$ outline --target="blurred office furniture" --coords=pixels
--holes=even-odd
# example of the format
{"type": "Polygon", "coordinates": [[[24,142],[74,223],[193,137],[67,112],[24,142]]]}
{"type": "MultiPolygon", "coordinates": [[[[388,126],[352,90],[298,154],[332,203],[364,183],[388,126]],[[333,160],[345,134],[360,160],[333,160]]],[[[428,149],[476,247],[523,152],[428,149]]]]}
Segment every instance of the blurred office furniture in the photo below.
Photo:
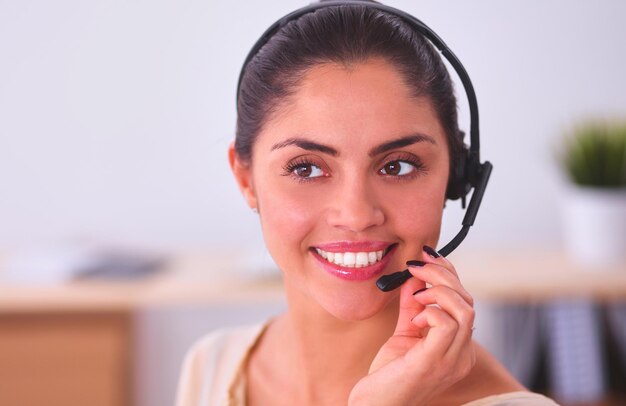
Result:
{"type": "MultiPolygon", "coordinates": [[[[536,391],[546,392],[565,405],[626,405],[625,383],[626,379],[626,298],[623,293],[626,264],[615,264],[610,267],[590,268],[574,263],[563,253],[544,250],[531,250],[524,256],[506,265],[508,253],[486,255],[482,277],[485,269],[496,271],[495,265],[499,260],[507,270],[501,274],[509,279],[498,289],[485,290],[491,282],[484,280],[469,291],[479,298],[492,304],[485,309],[491,314],[490,329],[485,336],[476,335],[524,385],[536,391]],[[508,297],[501,297],[501,293],[507,293],[508,297]]],[[[465,264],[473,270],[480,266],[478,257],[473,256],[465,264]]],[[[494,275],[492,283],[500,281],[500,276],[494,275]]]]}
{"type": "Polygon", "coordinates": [[[602,401],[607,390],[606,385],[605,366],[603,344],[605,339],[600,314],[600,310],[591,299],[557,299],[546,305],[546,329],[548,340],[548,350],[550,379],[553,392],[560,400],[569,404],[580,402],[598,402],[602,401]]]}
{"type": "Polygon", "coordinates": [[[23,283],[32,279],[25,277],[9,284],[3,277],[3,261],[0,255],[0,405],[92,406],[171,405],[184,353],[197,338],[216,328],[252,322],[280,313],[286,307],[278,279],[254,281],[243,277],[228,256],[188,254],[172,260],[159,273],[146,273],[143,278],[111,278],[81,279],[64,283],[23,283]]]}
{"type": "MultiPolygon", "coordinates": [[[[286,307],[281,281],[273,271],[266,278],[245,276],[234,260],[236,253],[209,253],[189,252],[172,258],[162,272],[131,280],[82,280],[56,285],[12,285],[2,281],[2,264],[0,260],[0,404],[16,404],[138,406],[164,406],[172,404],[183,355],[192,342],[212,329],[256,321],[282,312],[286,307]]],[[[456,252],[449,258],[455,264],[463,284],[479,303],[476,338],[496,354],[511,368],[532,373],[533,356],[546,350],[541,342],[520,339],[519,330],[530,337],[541,335],[544,326],[531,320],[548,320],[546,304],[570,300],[602,306],[626,302],[626,266],[620,266],[599,275],[579,268],[557,251],[534,249],[526,251],[485,250],[480,252],[456,252]],[[483,317],[483,308],[512,322],[511,312],[500,311],[508,307],[524,321],[521,329],[510,328],[498,318],[483,317]],[[506,351],[505,342],[517,342],[515,351],[506,351]]],[[[613,318],[626,325],[618,309],[613,318]]],[[[622,344],[626,332],[619,331],[622,344]]]]}

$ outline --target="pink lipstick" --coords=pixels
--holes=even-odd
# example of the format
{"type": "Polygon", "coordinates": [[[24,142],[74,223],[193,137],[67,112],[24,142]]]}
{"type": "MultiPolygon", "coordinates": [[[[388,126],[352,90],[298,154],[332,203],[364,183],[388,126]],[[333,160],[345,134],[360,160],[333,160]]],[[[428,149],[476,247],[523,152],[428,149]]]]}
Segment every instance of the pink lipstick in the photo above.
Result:
{"type": "Polygon", "coordinates": [[[345,241],[317,245],[311,249],[310,252],[324,270],[330,274],[344,280],[353,281],[362,281],[371,279],[383,273],[386,266],[389,262],[397,245],[388,242],[366,241],[361,242],[345,241]],[[346,266],[331,262],[320,254],[317,249],[323,250],[327,253],[337,253],[342,254],[351,253],[353,254],[367,252],[372,253],[378,251],[383,251],[382,257],[372,264],[356,267],[346,266]]]}

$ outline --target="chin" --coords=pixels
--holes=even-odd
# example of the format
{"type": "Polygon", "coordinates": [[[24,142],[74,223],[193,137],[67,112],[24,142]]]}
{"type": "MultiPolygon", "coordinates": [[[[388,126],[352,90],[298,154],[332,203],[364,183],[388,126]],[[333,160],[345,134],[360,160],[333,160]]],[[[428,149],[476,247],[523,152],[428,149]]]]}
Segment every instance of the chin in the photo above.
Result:
{"type": "Polygon", "coordinates": [[[361,292],[357,291],[347,292],[340,292],[334,295],[318,298],[318,303],[330,314],[336,318],[343,321],[363,321],[371,318],[382,312],[393,299],[395,295],[381,292],[377,290],[374,292],[361,292]]]}

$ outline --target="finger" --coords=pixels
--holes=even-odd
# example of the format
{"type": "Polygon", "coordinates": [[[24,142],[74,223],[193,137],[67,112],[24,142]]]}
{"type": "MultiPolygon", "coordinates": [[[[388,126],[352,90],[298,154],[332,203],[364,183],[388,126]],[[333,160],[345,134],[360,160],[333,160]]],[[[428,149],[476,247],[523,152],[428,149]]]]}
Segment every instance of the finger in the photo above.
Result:
{"type": "Polygon", "coordinates": [[[416,352],[419,352],[422,358],[426,353],[437,360],[443,357],[453,343],[458,330],[458,323],[445,311],[436,307],[428,306],[411,321],[420,330],[429,329],[421,346],[414,347],[416,352]]]}
{"type": "Polygon", "coordinates": [[[445,286],[438,286],[430,288],[415,295],[414,299],[425,306],[436,304],[441,307],[441,309],[449,314],[457,323],[458,329],[451,345],[448,350],[452,357],[457,357],[471,341],[472,331],[475,319],[475,311],[457,292],[445,286]]]}
{"type": "Polygon", "coordinates": [[[464,299],[458,292],[446,286],[439,286],[432,287],[414,295],[414,300],[426,307],[427,306],[436,304],[444,311],[450,315],[457,323],[459,327],[459,332],[464,336],[471,336],[471,330],[474,324],[475,314],[474,310],[464,299]]]}
{"type": "Polygon", "coordinates": [[[407,280],[400,288],[399,311],[398,321],[393,335],[415,335],[419,333],[419,330],[410,322],[416,315],[424,310],[424,306],[418,302],[413,297],[413,293],[425,287],[424,281],[414,277],[407,280]]]}
{"type": "Polygon", "coordinates": [[[450,271],[454,275],[458,278],[458,273],[456,269],[452,263],[446,258],[441,255],[435,250],[427,245],[423,245],[423,256],[425,261],[430,263],[434,263],[442,266],[450,271]]]}
{"type": "Polygon", "coordinates": [[[455,276],[446,268],[437,264],[432,263],[428,263],[423,266],[417,266],[409,265],[408,268],[413,276],[433,286],[446,286],[458,292],[470,306],[474,306],[474,301],[472,297],[463,286],[458,278],[455,276]]]}

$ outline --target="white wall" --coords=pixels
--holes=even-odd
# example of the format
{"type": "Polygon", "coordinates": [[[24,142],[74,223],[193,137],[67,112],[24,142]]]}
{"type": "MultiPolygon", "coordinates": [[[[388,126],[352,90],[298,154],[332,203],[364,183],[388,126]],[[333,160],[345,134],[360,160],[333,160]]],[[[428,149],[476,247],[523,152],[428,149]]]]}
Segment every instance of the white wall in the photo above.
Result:
{"type": "MultiPolygon", "coordinates": [[[[252,2],[147,0],[125,1],[87,1],[0,0],[0,248],[10,248],[85,237],[167,248],[223,246],[259,247],[260,235],[255,216],[247,210],[229,173],[225,151],[234,131],[236,82],[245,54],[262,31],[279,16],[306,3],[299,0],[252,2]]],[[[626,71],[626,3],[621,1],[502,1],[400,0],[386,2],[416,15],[438,32],[464,63],[474,82],[481,112],[482,156],[496,166],[475,228],[468,237],[467,246],[523,243],[559,244],[558,204],[560,177],[549,150],[565,127],[582,117],[599,114],[625,115],[626,87],[623,76],[626,71]]],[[[444,236],[451,236],[460,221],[460,213],[449,204],[444,236]]]]}

